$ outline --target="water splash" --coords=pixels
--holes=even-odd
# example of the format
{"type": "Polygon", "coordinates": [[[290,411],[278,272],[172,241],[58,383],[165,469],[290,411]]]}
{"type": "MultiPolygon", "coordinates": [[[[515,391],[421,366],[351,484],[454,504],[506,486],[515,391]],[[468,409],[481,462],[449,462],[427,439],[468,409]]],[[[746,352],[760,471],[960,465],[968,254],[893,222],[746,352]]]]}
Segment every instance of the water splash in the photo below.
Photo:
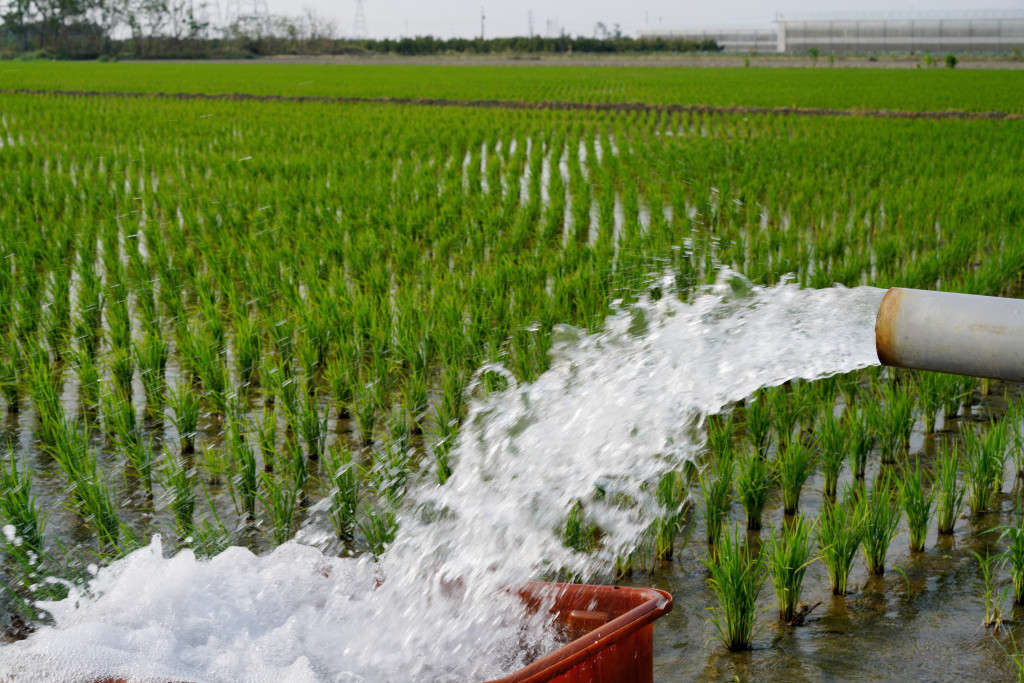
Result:
{"type": "Polygon", "coordinates": [[[197,561],[188,550],[164,559],[159,540],[100,571],[87,589],[46,607],[56,621],[24,641],[0,649],[0,669],[17,673],[20,680],[80,680],[114,674],[143,680],[304,681],[477,680],[502,676],[525,665],[530,655],[553,649],[557,638],[540,615],[527,615],[507,588],[563,568],[584,577],[606,569],[616,556],[627,553],[659,509],[648,484],[695,457],[703,441],[702,420],[758,389],[799,377],[810,379],[876,364],[872,323],[884,291],[875,288],[804,290],[786,283],[770,288],[753,287],[739,275],[728,272],[686,304],[671,296],[645,299],[610,316],[602,333],[590,335],[564,325],[554,329],[553,366],[534,383],[508,389],[472,403],[454,454],[455,472],[444,488],[422,481],[411,490],[398,536],[381,560],[328,558],[315,549],[291,542],[260,558],[236,547],[208,561],[197,561]],[[579,500],[603,533],[601,547],[590,555],[566,549],[559,532],[570,507],[579,500]]]}

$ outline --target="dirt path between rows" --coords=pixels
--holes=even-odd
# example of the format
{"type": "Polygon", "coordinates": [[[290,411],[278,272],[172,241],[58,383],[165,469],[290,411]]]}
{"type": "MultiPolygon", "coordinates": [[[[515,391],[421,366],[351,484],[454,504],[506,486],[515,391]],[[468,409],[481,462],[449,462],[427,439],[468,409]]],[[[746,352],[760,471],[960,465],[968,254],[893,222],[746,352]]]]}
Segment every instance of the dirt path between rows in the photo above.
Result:
{"type": "Polygon", "coordinates": [[[0,90],[0,94],[44,96],[140,99],[207,100],[273,102],[362,104],[382,104],[416,106],[527,110],[693,113],[704,114],[778,115],[783,116],[884,118],[897,119],[931,119],[1018,120],[1024,118],[1024,114],[993,111],[988,112],[946,111],[908,111],[894,110],[727,106],[666,104],[553,101],[491,100],[461,100],[436,98],[354,97],[260,95],[243,93],[223,93],[219,94],[58,90],[20,89],[0,90]]]}

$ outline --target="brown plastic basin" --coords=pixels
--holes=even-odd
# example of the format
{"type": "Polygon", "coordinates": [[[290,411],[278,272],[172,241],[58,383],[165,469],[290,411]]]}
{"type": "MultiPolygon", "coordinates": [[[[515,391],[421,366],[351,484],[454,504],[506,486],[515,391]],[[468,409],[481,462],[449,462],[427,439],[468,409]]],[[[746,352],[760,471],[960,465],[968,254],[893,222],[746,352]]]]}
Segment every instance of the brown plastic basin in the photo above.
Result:
{"type": "Polygon", "coordinates": [[[554,596],[555,602],[551,610],[570,632],[580,634],[576,639],[509,676],[489,683],[653,683],[653,621],[672,609],[672,596],[661,590],[629,587],[542,583],[528,583],[520,593],[529,605],[539,608],[545,597],[554,596]]]}

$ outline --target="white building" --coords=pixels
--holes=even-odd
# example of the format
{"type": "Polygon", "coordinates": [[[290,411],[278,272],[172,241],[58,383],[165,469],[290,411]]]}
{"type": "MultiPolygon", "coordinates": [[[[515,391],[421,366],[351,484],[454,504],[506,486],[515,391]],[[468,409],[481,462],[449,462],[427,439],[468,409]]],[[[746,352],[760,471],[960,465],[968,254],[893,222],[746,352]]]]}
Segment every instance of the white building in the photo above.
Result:
{"type": "Polygon", "coordinates": [[[694,40],[714,39],[726,52],[754,52],[805,53],[813,48],[823,53],[896,53],[923,52],[940,54],[949,53],[1008,53],[1015,50],[1024,51],[1024,11],[1012,12],[976,11],[944,14],[859,15],[851,14],[784,16],[777,17],[774,28],[640,29],[637,38],[680,38],[694,40]]]}

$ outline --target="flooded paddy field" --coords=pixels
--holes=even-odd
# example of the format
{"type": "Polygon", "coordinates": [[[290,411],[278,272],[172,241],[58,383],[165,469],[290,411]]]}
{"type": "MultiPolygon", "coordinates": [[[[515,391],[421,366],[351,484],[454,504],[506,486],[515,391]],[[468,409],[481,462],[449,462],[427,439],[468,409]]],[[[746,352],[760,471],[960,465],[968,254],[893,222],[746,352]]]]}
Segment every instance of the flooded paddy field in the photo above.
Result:
{"type": "MultiPolygon", "coordinates": [[[[139,680],[482,680],[506,675],[560,642],[558,630],[508,597],[507,588],[534,579],[613,582],[660,587],[675,596],[675,609],[654,626],[657,680],[830,680],[892,678],[951,680],[972,674],[1015,677],[1014,563],[1002,563],[1016,530],[1024,416],[1018,385],[877,368],[872,324],[883,290],[890,285],[1017,297],[1024,273],[1018,110],[985,94],[949,107],[946,80],[915,90],[902,80],[875,103],[828,96],[841,83],[814,76],[803,101],[747,103],[675,82],[647,105],[616,75],[549,82],[538,98],[567,106],[496,106],[483,100],[527,101],[525,80],[506,99],[458,80],[455,72],[427,68],[417,92],[396,93],[350,82],[314,95],[355,100],[309,100],[283,86],[263,99],[104,96],[106,79],[72,67],[75,93],[42,93],[63,66],[1,82],[0,106],[3,209],[0,236],[0,525],[3,529],[0,678],[77,681],[115,674],[139,680]],[[767,564],[750,651],[727,652],[710,620],[719,599],[708,581],[735,524],[741,547],[762,550],[794,527],[791,503],[809,524],[831,515],[901,514],[889,540],[884,575],[872,576],[858,547],[845,597],[833,596],[824,563],[807,565],[797,626],[779,622],[767,564]],[[923,496],[966,488],[950,536],[928,519],[923,552],[910,552],[911,529],[902,512],[919,461],[923,496]],[[763,530],[747,533],[744,497],[765,494],[763,530]],[[416,106],[392,97],[454,98],[443,107],[416,106]],[[987,611],[981,561],[992,559],[987,611]],[[793,115],[793,103],[829,116],[793,115]],[[404,647],[381,649],[384,631],[404,647]]],[[[219,68],[202,87],[172,92],[247,92],[219,68]]],[[[828,546],[812,528],[813,556],[828,546]]]]}

